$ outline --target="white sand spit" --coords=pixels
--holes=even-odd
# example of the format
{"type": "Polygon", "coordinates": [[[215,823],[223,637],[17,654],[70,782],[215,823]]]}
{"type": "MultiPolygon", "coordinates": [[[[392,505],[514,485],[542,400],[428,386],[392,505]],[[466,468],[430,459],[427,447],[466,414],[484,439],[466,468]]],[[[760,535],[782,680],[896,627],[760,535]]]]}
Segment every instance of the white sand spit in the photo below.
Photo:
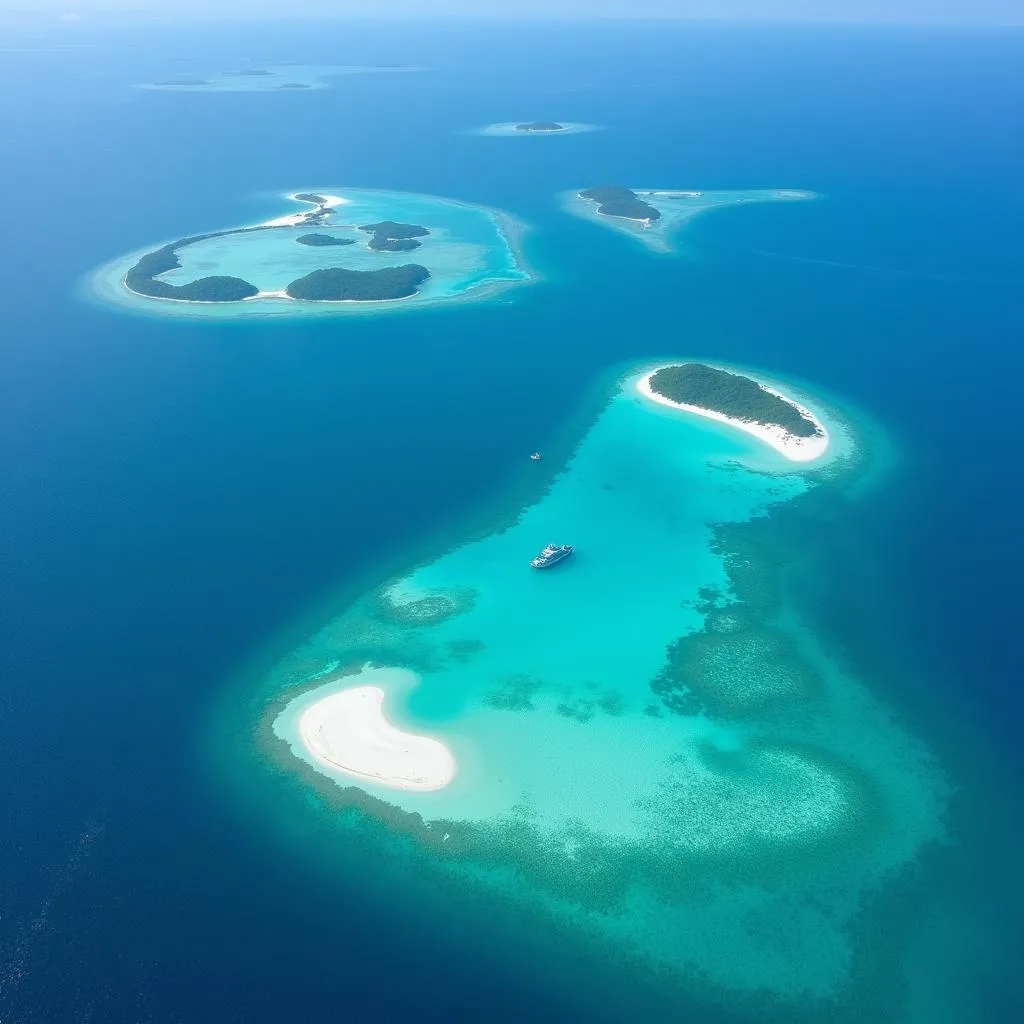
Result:
{"type": "Polygon", "coordinates": [[[809,437],[797,436],[779,426],[738,419],[710,409],[674,401],[653,391],[651,387],[651,380],[658,371],[674,364],[667,364],[662,367],[658,367],[641,377],[636,384],[636,389],[642,396],[659,404],[728,424],[760,439],[788,459],[795,462],[808,462],[821,457],[828,448],[830,440],[827,429],[811,411],[785,394],[759,381],[761,388],[787,402],[815,424],[819,433],[809,437]]]}
{"type": "Polygon", "coordinates": [[[365,684],[331,694],[316,702],[303,713],[299,722],[299,735],[310,754],[325,765],[349,775],[393,788],[418,791],[438,790],[448,785],[455,776],[456,768],[454,757],[446,746],[436,739],[405,732],[390,724],[383,714],[384,689],[365,684]]]}
{"type": "Polygon", "coordinates": [[[352,200],[338,196],[319,193],[314,193],[324,199],[323,204],[312,204],[305,200],[298,200],[295,194],[290,194],[288,198],[297,202],[307,203],[311,208],[301,212],[283,216],[264,222],[259,226],[266,227],[300,226],[305,223],[307,219],[317,213],[351,203],[352,200]]]}

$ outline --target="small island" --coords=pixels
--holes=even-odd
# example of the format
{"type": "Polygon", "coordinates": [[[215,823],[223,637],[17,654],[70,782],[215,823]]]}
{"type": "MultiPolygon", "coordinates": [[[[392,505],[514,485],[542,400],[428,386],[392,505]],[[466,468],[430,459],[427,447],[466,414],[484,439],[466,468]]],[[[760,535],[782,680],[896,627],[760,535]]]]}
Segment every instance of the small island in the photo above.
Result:
{"type": "Polygon", "coordinates": [[[200,77],[188,76],[182,76],[180,77],[163,80],[154,83],[154,87],[159,88],[177,88],[200,87],[209,85],[209,80],[200,77]]]}
{"type": "Polygon", "coordinates": [[[429,229],[419,225],[405,224],[392,221],[385,221],[373,224],[361,225],[358,229],[372,235],[367,247],[376,251],[398,252],[411,251],[422,245],[417,239],[429,234],[429,229]]]}
{"type": "Polygon", "coordinates": [[[182,285],[176,285],[156,279],[160,275],[182,267],[176,250],[191,244],[228,234],[241,233],[236,230],[187,237],[171,243],[144,255],[126,272],[124,286],[135,294],[157,298],[196,302],[234,302],[257,296],[259,289],[241,278],[224,275],[207,276],[182,285]]]}
{"type": "Polygon", "coordinates": [[[515,125],[515,130],[521,132],[561,132],[566,130],[565,126],[559,123],[551,121],[535,121],[522,123],[515,125]]]}
{"type": "Polygon", "coordinates": [[[476,129],[473,134],[494,137],[516,137],[520,138],[535,137],[547,137],[571,135],[599,130],[600,126],[578,122],[543,120],[521,120],[495,123],[476,129]]]}
{"type": "Polygon", "coordinates": [[[308,246],[318,247],[345,246],[355,244],[356,239],[348,238],[317,233],[302,235],[295,239],[297,243],[308,246]]]}
{"type": "Polygon", "coordinates": [[[370,271],[359,271],[342,268],[328,268],[315,271],[289,284],[285,291],[290,298],[311,301],[348,301],[371,302],[407,298],[416,294],[420,285],[431,276],[428,269],[416,263],[370,271]]]}
{"type": "Polygon", "coordinates": [[[233,77],[266,77],[274,75],[272,71],[265,69],[239,69],[237,70],[229,70],[222,73],[226,76],[233,77]]]}
{"type": "Polygon", "coordinates": [[[637,383],[638,393],[659,404],[723,422],[756,436],[792,461],[809,461],[822,456],[829,445],[829,436],[825,427],[810,410],[773,388],[749,377],[704,364],[691,362],[660,367],[642,377],[637,383]]]}
{"type": "Polygon", "coordinates": [[[648,225],[660,219],[661,213],[657,208],[639,198],[636,192],[623,186],[607,186],[587,189],[579,192],[580,198],[598,203],[598,213],[605,216],[643,222],[648,225]]]}
{"type": "Polygon", "coordinates": [[[275,731],[294,740],[296,752],[321,772],[348,786],[366,782],[389,789],[423,793],[440,790],[451,784],[458,771],[456,758],[446,743],[432,736],[403,730],[390,722],[385,712],[385,700],[418,684],[418,675],[400,668],[376,668],[365,664],[353,680],[338,678],[296,697],[275,722],[275,731]]]}

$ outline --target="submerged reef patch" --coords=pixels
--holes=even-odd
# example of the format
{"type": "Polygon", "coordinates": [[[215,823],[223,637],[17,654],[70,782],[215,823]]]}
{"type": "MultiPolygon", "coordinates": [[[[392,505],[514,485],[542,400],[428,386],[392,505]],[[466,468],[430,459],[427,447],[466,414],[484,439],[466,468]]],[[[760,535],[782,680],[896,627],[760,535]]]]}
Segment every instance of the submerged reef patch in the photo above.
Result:
{"type": "MultiPolygon", "coordinates": [[[[613,970],[637,971],[669,1003],[679,996],[761,1019],[801,1020],[808,1007],[836,1021],[895,1020],[893,1000],[903,966],[898,950],[863,967],[878,919],[862,923],[865,903],[893,890],[929,845],[942,840],[949,786],[931,754],[804,621],[793,576],[814,571],[815,541],[830,542],[867,458],[845,418],[803,394],[843,452],[824,470],[796,466],[740,432],[725,438],[702,421],[668,414],[638,398],[632,376],[602,410],[561,474],[532,506],[511,509],[505,528],[456,548],[352,602],[263,677],[255,703],[257,752],[294,784],[295,813],[308,813],[309,793],[317,794],[317,837],[326,821],[344,849],[357,834],[435,893],[528,921],[535,932],[578,942],[613,970]],[[316,771],[292,726],[310,693],[334,686],[335,672],[350,666],[405,669],[416,681],[387,695],[402,730],[446,743],[460,768],[452,783],[434,792],[399,792],[339,783],[316,771]],[[530,569],[529,553],[563,523],[573,523],[578,554],[553,573],[530,569]]],[[[337,688],[359,685],[350,673],[337,688]]]]}
{"type": "Polygon", "coordinates": [[[468,587],[454,587],[432,590],[424,594],[412,593],[403,593],[393,584],[378,591],[376,597],[376,615],[384,621],[405,626],[429,626],[439,624],[453,617],[470,611],[476,599],[476,591],[468,587]]]}
{"type": "Polygon", "coordinates": [[[821,692],[821,682],[812,668],[801,659],[792,641],[778,630],[745,626],[743,610],[734,605],[732,610],[711,613],[704,631],[681,637],[668,647],[666,666],[652,683],[652,689],[669,710],[682,715],[700,714],[741,716],[754,714],[783,702],[810,700],[821,692]]]}

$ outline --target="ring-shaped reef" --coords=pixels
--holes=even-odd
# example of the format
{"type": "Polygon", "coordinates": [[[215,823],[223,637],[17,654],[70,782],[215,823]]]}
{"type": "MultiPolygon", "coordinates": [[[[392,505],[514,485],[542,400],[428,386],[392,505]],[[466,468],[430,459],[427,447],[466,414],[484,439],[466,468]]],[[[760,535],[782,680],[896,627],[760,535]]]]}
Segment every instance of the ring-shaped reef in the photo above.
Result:
{"type": "Polygon", "coordinates": [[[519,245],[524,226],[506,213],[449,199],[416,194],[363,189],[312,189],[290,194],[287,200],[300,209],[254,225],[225,228],[190,235],[120,258],[98,269],[89,278],[91,294],[126,308],[156,313],[210,317],[281,316],[378,311],[481,299],[532,279],[519,245]]]}
{"type": "Polygon", "coordinates": [[[791,202],[818,198],[816,193],[795,189],[703,190],[642,189],[608,184],[572,190],[560,194],[558,198],[563,210],[575,216],[592,221],[635,238],[654,251],[666,253],[673,251],[675,238],[686,223],[701,214],[726,207],[768,202],[791,202]]]}
{"type": "Polygon", "coordinates": [[[883,897],[928,846],[943,837],[948,784],[931,754],[862,680],[853,678],[807,629],[786,597],[785,574],[818,516],[832,524],[870,471],[871,458],[849,416],[789,383],[757,377],[794,397],[828,428],[831,447],[813,468],[791,461],[749,433],[648,400],[637,388],[643,367],[622,381],[547,490],[496,528],[345,604],[303,643],[262,675],[247,696],[253,728],[224,732],[256,738],[248,753],[291,793],[288,813],[306,813],[313,798],[320,844],[327,824],[343,851],[363,842],[437,894],[448,891],[452,902],[519,916],[625,971],[640,971],[667,999],[682,995],[762,1019],[895,1020],[889,1000],[904,960],[876,955],[878,928],[897,934],[899,921],[864,920],[864,907],[883,897]],[[458,767],[449,784],[428,793],[396,790],[332,771],[306,750],[296,724],[319,697],[390,677],[401,679],[387,693],[388,720],[407,732],[443,742],[458,767]],[[572,542],[576,553],[552,569],[531,569],[530,559],[548,542],[572,542]]]}
{"type": "Polygon", "coordinates": [[[139,88],[162,91],[201,93],[216,92],[298,92],[331,88],[332,79],[342,76],[416,71],[424,69],[414,67],[381,65],[377,66],[313,65],[297,63],[282,64],[251,65],[213,72],[187,71],[151,82],[142,84],[139,88]]]}

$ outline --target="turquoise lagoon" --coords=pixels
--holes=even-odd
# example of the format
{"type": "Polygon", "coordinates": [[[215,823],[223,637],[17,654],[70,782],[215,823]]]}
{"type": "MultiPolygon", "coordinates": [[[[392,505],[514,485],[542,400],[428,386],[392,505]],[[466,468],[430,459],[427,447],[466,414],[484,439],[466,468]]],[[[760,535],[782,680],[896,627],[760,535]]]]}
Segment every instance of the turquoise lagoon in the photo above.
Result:
{"type": "Polygon", "coordinates": [[[140,86],[145,89],[180,92],[262,92],[299,91],[330,88],[332,78],[349,75],[417,71],[423,69],[411,67],[285,64],[247,67],[207,73],[188,73],[140,86]]]}
{"type": "Polygon", "coordinates": [[[522,912],[538,927],[574,937],[610,964],[626,961],[690,997],[754,1011],[862,1004],[871,969],[860,955],[865,906],[929,844],[942,839],[947,790],[943,774],[927,751],[871,692],[830,660],[784,601],[784,564],[799,554],[799,523],[822,503],[845,501],[874,471],[860,430],[844,415],[789,383],[760,376],[809,406],[829,428],[833,444],[820,461],[798,465],[731,427],[655,405],[636,394],[637,370],[621,380],[569,460],[541,495],[497,527],[363,593],[263,675],[249,699],[257,752],[278,777],[292,777],[347,848],[355,830],[384,828],[389,856],[432,871],[432,886],[522,912]],[[301,711],[325,694],[360,683],[372,665],[372,680],[387,689],[385,712],[395,725],[444,740],[459,763],[452,785],[432,793],[404,793],[333,772],[309,757],[295,731],[301,711]],[[532,571],[528,560],[548,541],[575,543],[575,558],[548,573],[532,571]]]}
{"type": "Polygon", "coordinates": [[[651,224],[599,214],[597,203],[581,198],[579,189],[561,193],[558,198],[561,206],[567,212],[629,235],[641,241],[653,250],[666,253],[674,251],[674,237],[686,223],[701,214],[726,207],[752,203],[801,201],[819,198],[817,194],[805,190],[783,189],[713,190],[674,190],[633,188],[634,193],[660,210],[661,218],[651,224]]]}
{"type": "MultiPolygon", "coordinates": [[[[481,298],[532,278],[518,243],[526,228],[511,215],[485,207],[422,194],[352,188],[328,187],[296,191],[343,197],[347,202],[333,209],[327,226],[269,226],[236,234],[223,234],[185,246],[177,252],[181,267],[158,278],[179,286],[206,276],[222,274],[244,278],[264,292],[278,292],[298,278],[322,268],[338,266],[362,272],[417,262],[432,274],[415,295],[405,299],[376,302],[304,302],[273,296],[221,303],[180,301],[139,295],[125,288],[124,276],[143,254],[167,243],[160,242],[106,264],[90,276],[90,289],[94,295],[124,307],[167,314],[212,317],[330,314],[390,310],[481,298]],[[413,252],[382,252],[368,248],[369,234],[358,230],[358,225],[385,220],[414,223],[427,227],[430,233],[413,252]],[[312,232],[356,239],[356,245],[317,247],[299,244],[296,238],[312,232]]],[[[314,208],[289,196],[281,198],[301,212],[314,208]]]]}

